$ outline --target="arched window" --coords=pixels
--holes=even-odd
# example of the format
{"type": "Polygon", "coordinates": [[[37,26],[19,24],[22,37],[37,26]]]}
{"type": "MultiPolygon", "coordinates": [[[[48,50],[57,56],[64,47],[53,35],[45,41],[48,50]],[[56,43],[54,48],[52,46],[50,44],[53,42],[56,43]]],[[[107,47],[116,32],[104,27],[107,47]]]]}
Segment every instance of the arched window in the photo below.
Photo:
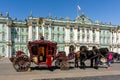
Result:
{"type": "Polygon", "coordinates": [[[5,40],[5,32],[2,32],[2,40],[5,40]]]}
{"type": "Polygon", "coordinates": [[[5,26],[3,23],[2,28],[4,31],[5,26]]]}

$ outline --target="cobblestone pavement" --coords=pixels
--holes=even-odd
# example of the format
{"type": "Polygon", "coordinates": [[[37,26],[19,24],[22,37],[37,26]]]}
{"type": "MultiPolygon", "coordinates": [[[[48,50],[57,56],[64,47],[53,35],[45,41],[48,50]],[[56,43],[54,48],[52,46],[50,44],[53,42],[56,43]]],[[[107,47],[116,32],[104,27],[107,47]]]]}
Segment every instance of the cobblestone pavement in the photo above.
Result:
{"type": "MultiPolygon", "coordinates": [[[[38,68],[39,67],[34,67],[37,66],[32,64],[31,66],[32,70],[33,71],[27,72],[16,72],[13,67],[11,62],[7,59],[3,58],[5,59],[0,60],[0,80],[114,80],[112,79],[116,80],[120,80],[120,76],[119,78],[120,72],[120,62],[115,62],[117,63],[112,64],[112,66],[110,70],[108,70],[104,67],[107,67],[104,65],[100,65],[100,68],[98,70],[91,68],[89,68],[89,67],[84,70],[83,70],[79,68],[73,68],[73,65],[71,65],[71,69],[69,70],[61,71],[60,69],[56,69],[53,71],[49,71],[47,67],[45,67],[43,68],[42,66],[38,68]],[[94,76],[98,76],[99,77],[94,77],[94,76]],[[113,75],[111,76],[108,75],[113,75]]],[[[88,67],[89,63],[89,62],[86,62],[88,67]]]]}
{"type": "Polygon", "coordinates": [[[33,79],[36,80],[120,80],[120,75],[110,75],[108,76],[97,76],[87,77],[83,77],[69,78],[62,78],[48,79],[33,79]]]}

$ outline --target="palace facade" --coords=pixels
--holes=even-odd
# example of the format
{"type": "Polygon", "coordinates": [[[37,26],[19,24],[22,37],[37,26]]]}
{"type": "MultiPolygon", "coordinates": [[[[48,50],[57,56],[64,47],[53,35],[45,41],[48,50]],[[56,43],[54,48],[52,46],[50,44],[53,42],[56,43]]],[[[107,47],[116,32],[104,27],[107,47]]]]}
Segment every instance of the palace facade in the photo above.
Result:
{"type": "Polygon", "coordinates": [[[29,56],[27,46],[28,41],[39,40],[41,35],[43,35],[46,41],[47,40],[53,41],[57,42],[58,46],[58,51],[62,51],[65,50],[68,55],[69,51],[69,47],[72,45],[75,47],[75,51],[78,51],[80,46],[84,45],[88,47],[90,50],[92,47],[93,46],[102,47],[106,47],[110,49],[112,51],[120,53],[120,26],[116,25],[112,25],[110,22],[109,24],[103,23],[97,22],[99,21],[94,22],[83,14],[79,16],[77,16],[75,20],[70,20],[69,16],[65,18],[67,19],[63,19],[61,16],[60,19],[57,19],[57,17],[52,18],[52,17],[41,18],[37,17],[33,17],[32,14],[28,17],[30,18],[23,20],[25,21],[20,21],[16,19],[14,19],[14,20],[10,18],[8,13],[7,11],[6,16],[3,16],[1,12],[0,15],[0,56],[10,57],[15,55],[18,50],[24,51],[29,56]]]}

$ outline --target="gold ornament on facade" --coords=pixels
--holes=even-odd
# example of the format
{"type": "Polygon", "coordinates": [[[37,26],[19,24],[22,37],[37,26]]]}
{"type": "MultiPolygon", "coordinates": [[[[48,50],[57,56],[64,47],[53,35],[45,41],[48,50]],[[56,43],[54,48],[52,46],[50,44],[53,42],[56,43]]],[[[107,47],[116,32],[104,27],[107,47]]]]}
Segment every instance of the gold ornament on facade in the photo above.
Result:
{"type": "Polygon", "coordinates": [[[7,43],[8,46],[11,46],[11,43],[7,43]]]}
{"type": "Polygon", "coordinates": [[[112,48],[112,45],[110,45],[110,48],[112,48]]]}
{"type": "Polygon", "coordinates": [[[44,33],[40,32],[40,36],[44,35],[42,34],[44,33]]]}
{"type": "Polygon", "coordinates": [[[74,27],[74,29],[78,29],[78,27],[74,27]]]}
{"type": "Polygon", "coordinates": [[[99,31],[99,29],[96,29],[96,31],[99,31]]]}
{"type": "Polygon", "coordinates": [[[41,25],[43,22],[43,18],[39,18],[39,24],[41,25]]]}
{"type": "Polygon", "coordinates": [[[29,27],[33,25],[32,24],[28,24],[29,27]]]}

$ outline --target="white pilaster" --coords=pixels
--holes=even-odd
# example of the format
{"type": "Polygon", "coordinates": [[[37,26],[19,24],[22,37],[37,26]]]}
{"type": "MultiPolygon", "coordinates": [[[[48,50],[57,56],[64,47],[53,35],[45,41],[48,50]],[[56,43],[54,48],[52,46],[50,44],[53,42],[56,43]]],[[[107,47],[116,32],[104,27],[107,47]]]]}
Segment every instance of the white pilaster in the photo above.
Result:
{"type": "Polygon", "coordinates": [[[93,43],[93,33],[91,28],[90,31],[90,43],[93,43]]]}
{"type": "Polygon", "coordinates": [[[11,37],[11,28],[7,26],[7,34],[6,41],[8,42],[9,41],[10,43],[11,37]]]}
{"type": "Polygon", "coordinates": [[[65,51],[67,56],[69,53],[69,46],[65,46],[65,51]]]}
{"type": "Polygon", "coordinates": [[[12,55],[12,50],[11,45],[7,45],[7,47],[5,57],[11,57],[12,55]]]}
{"type": "Polygon", "coordinates": [[[87,32],[85,28],[84,31],[85,32],[84,36],[85,34],[84,39],[84,43],[87,43],[87,32]]]}
{"type": "Polygon", "coordinates": [[[77,43],[77,37],[78,39],[77,35],[78,36],[77,28],[74,28],[74,36],[73,36],[74,38],[74,42],[77,43]]]}
{"type": "Polygon", "coordinates": [[[114,47],[113,50],[113,52],[117,52],[117,47],[114,47]]]}
{"type": "Polygon", "coordinates": [[[11,28],[9,26],[5,26],[7,27],[7,34],[6,38],[7,44],[6,52],[5,56],[7,57],[11,57],[12,56],[11,47],[11,28]]]}
{"type": "Polygon", "coordinates": [[[114,38],[113,39],[113,43],[116,44],[116,32],[113,33],[114,38]]]}
{"type": "Polygon", "coordinates": [[[33,40],[32,37],[32,25],[29,25],[28,30],[28,41],[32,41],[33,40]]]}
{"type": "Polygon", "coordinates": [[[42,34],[44,37],[44,26],[42,24],[42,28],[43,34],[42,34]]]}
{"type": "Polygon", "coordinates": [[[80,44],[82,41],[82,29],[80,27],[80,44]]]}
{"type": "Polygon", "coordinates": [[[120,48],[118,46],[118,52],[120,55],[120,48]]]}
{"type": "Polygon", "coordinates": [[[37,24],[36,29],[36,40],[39,40],[40,39],[39,34],[39,26],[37,24]]]}
{"type": "Polygon", "coordinates": [[[95,39],[95,41],[98,45],[100,41],[99,40],[99,30],[95,30],[95,35],[96,33],[95,39]]]}
{"type": "Polygon", "coordinates": [[[118,44],[120,44],[120,32],[118,32],[118,44]]]}

